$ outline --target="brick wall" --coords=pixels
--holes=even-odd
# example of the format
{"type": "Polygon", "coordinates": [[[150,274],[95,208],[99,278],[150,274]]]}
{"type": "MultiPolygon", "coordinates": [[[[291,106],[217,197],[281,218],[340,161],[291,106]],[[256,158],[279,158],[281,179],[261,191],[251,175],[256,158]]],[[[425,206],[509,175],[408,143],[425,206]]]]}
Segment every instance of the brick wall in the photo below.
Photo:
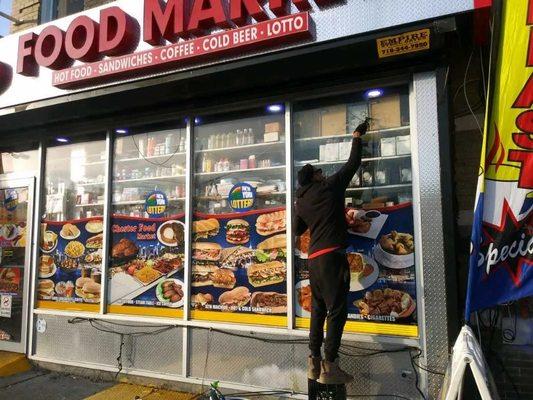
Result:
{"type": "Polygon", "coordinates": [[[85,9],[88,9],[100,6],[114,1],[115,0],[85,0],[85,9]]]}
{"type": "Polygon", "coordinates": [[[13,0],[12,13],[13,17],[27,22],[20,25],[11,24],[11,32],[14,33],[37,25],[38,24],[40,9],[40,1],[36,0],[13,0]]]}
{"type": "MultiPolygon", "coordinates": [[[[11,24],[11,33],[13,33],[38,25],[40,13],[40,0],[13,0],[12,17],[29,22],[19,25],[11,24]]],[[[116,0],[85,0],[85,9],[88,9],[103,5],[114,1],[116,0]]]]}

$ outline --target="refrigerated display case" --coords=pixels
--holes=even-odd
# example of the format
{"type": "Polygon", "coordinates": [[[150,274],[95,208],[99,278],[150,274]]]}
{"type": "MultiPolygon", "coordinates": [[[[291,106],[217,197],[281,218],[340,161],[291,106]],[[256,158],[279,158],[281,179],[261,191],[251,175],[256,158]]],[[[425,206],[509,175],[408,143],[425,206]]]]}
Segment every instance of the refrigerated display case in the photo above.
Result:
{"type": "Polygon", "coordinates": [[[107,275],[109,287],[107,303],[109,312],[126,314],[182,317],[185,291],[184,269],[185,261],[185,216],[187,136],[185,119],[161,123],[115,129],[111,209],[111,227],[109,247],[110,264],[107,275]]]}
{"type": "MultiPolygon", "coordinates": [[[[356,332],[385,333],[407,336],[417,336],[416,285],[412,199],[412,185],[408,91],[408,87],[389,87],[375,92],[373,98],[369,92],[357,92],[293,103],[293,131],[294,177],[301,166],[309,163],[322,170],[325,176],[331,175],[340,169],[349,157],[352,143],[352,133],[366,118],[370,118],[370,130],[362,139],[362,156],[361,165],[345,192],[345,215],[349,236],[349,244],[346,250],[350,266],[351,280],[348,302],[348,321],[345,329],[356,332]]],[[[309,240],[309,231],[297,239],[294,260],[295,268],[295,325],[300,328],[308,328],[311,309],[311,296],[307,263],[309,240]]]]}
{"type": "Polygon", "coordinates": [[[194,184],[192,238],[191,253],[191,318],[197,319],[282,326],[286,324],[287,303],[286,226],[286,142],[284,105],[273,105],[263,108],[246,110],[236,113],[195,117],[194,136],[194,184]]]}
{"type": "Polygon", "coordinates": [[[106,151],[105,134],[96,133],[77,139],[74,144],[70,138],[58,137],[47,149],[43,189],[45,200],[43,216],[40,227],[40,238],[38,262],[37,307],[42,308],[65,309],[98,312],[101,294],[103,222],[105,200],[106,162],[108,156],[106,151]]]}

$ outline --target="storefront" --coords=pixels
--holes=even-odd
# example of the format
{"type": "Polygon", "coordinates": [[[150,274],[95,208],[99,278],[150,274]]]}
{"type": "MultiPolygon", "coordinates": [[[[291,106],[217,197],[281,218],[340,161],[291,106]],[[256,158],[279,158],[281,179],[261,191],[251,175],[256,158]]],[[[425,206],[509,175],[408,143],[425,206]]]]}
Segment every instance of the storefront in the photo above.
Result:
{"type": "Polygon", "coordinates": [[[364,141],[362,166],[346,192],[346,217],[349,224],[351,282],[344,352],[348,371],[363,371],[349,389],[351,393],[394,393],[415,399],[419,389],[434,397],[441,379],[413,366],[413,356],[423,365],[442,366],[447,362],[448,338],[458,317],[448,312],[450,294],[446,282],[453,273],[444,237],[450,223],[446,195],[449,190],[447,134],[445,37],[456,28],[453,15],[474,9],[471,1],[429,3],[413,1],[293,2],[289,11],[273,0],[258,11],[231,5],[230,17],[239,27],[228,31],[223,7],[215,0],[184,13],[177,4],[133,0],[117,2],[0,40],[3,92],[0,96],[0,129],[6,139],[3,150],[33,159],[20,168],[23,178],[1,180],[3,262],[0,271],[2,296],[20,301],[20,334],[14,336],[3,318],[0,327],[10,338],[0,343],[0,350],[12,343],[33,360],[142,375],[197,384],[216,379],[233,388],[272,388],[304,393],[307,388],[304,370],[310,301],[307,261],[308,236],[294,237],[292,219],[298,169],[309,161],[331,175],[349,157],[351,131],[366,117],[372,117],[371,131],[364,141]],[[177,34],[188,37],[184,41],[159,47],[177,34]],[[243,9],[262,22],[249,25],[243,9]],[[18,258],[4,257],[13,249],[18,258]],[[18,152],[20,146],[31,148],[35,150],[18,152]]]}

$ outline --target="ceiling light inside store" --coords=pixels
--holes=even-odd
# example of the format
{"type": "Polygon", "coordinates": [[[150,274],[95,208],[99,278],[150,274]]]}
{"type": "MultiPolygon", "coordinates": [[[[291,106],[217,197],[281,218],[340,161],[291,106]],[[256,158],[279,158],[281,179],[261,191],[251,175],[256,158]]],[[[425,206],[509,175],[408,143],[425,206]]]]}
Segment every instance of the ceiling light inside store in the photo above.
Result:
{"type": "Polygon", "coordinates": [[[71,141],[67,138],[63,137],[57,137],[55,140],[60,143],[67,143],[71,141]]]}
{"type": "Polygon", "coordinates": [[[273,104],[275,105],[270,105],[267,107],[268,111],[275,113],[275,112],[279,112],[283,110],[283,106],[278,104],[273,104]]]}
{"type": "Polygon", "coordinates": [[[125,129],[120,128],[122,129],[117,129],[114,131],[118,134],[126,134],[129,132],[127,131],[129,130],[125,129]]]}
{"type": "Polygon", "coordinates": [[[383,90],[379,89],[371,89],[373,90],[368,90],[365,94],[366,97],[370,99],[371,98],[375,98],[379,97],[383,95],[383,90]]]}
{"type": "Polygon", "coordinates": [[[194,119],[194,123],[198,125],[199,124],[201,123],[201,119],[199,117],[195,117],[194,119]]]}

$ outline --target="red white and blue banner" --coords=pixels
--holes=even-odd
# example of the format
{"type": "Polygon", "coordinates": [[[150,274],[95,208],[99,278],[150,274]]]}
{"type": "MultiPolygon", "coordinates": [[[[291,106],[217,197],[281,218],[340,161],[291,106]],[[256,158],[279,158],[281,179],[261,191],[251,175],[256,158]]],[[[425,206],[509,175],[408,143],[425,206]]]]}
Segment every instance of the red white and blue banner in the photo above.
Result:
{"type": "Polygon", "coordinates": [[[466,312],[466,320],[475,311],[533,295],[533,239],[532,235],[533,183],[533,93],[533,0],[521,0],[503,3],[502,24],[494,82],[491,82],[492,103],[487,107],[487,115],[482,153],[472,237],[466,312]]]}

